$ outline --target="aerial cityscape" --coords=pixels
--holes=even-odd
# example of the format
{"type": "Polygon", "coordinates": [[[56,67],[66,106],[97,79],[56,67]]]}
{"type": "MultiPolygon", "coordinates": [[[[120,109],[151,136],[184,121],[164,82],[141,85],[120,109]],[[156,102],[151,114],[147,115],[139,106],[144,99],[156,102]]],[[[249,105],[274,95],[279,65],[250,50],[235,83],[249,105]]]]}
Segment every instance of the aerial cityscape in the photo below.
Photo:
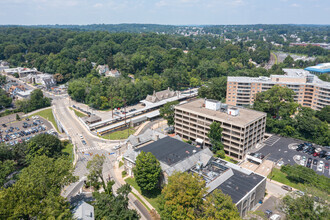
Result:
{"type": "Polygon", "coordinates": [[[323,0],[276,0],[272,1],[250,0],[155,0],[149,1],[115,0],[85,1],[69,0],[3,0],[0,14],[0,219],[153,220],[163,219],[252,220],[328,220],[330,215],[330,26],[330,2],[323,0]]]}

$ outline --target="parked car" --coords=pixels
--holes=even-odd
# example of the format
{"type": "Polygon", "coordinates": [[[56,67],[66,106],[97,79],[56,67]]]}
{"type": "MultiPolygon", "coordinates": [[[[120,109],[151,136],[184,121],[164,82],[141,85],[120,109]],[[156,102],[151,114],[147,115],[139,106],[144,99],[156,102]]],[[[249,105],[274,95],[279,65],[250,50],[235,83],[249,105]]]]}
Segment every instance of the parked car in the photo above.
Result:
{"type": "Polygon", "coordinates": [[[313,161],[313,165],[317,165],[318,161],[319,160],[315,159],[313,161]]]}
{"type": "Polygon", "coordinates": [[[312,147],[312,144],[310,143],[305,142],[304,145],[309,146],[307,147],[312,147]]]}
{"type": "Polygon", "coordinates": [[[288,191],[292,191],[292,187],[286,185],[282,185],[282,187],[281,188],[288,191]]]}
{"type": "Polygon", "coordinates": [[[329,169],[329,163],[325,163],[325,169],[329,169]]]}
{"type": "Polygon", "coordinates": [[[305,165],[305,161],[304,160],[300,160],[300,165],[303,166],[305,165]]]}
{"type": "Polygon", "coordinates": [[[304,149],[304,145],[302,144],[298,145],[298,147],[296,149],[296,151],[302,151],[304,149]]]}
{"type": "Polygon", "coordinates": [[[320,150],[319,156],[320,158],[324,158],[326,155],[327,151],[323,150],[321,152],[320,150]]]}
{"type": "Polygon", "coordinates": [[[6,124],[2,124],[3,127],[7,127],[6,124]]]}
{"type": "Polygon", "coordinates": [[[272,210],[265,210],[266,217],[268,217],[269,218],[272,214],[272,210]]]}
{"type": "Polygon", "coordinates": [[[305,194],[303,191],[297,190],[293,192],[296,194],[302,196],[306,195],[305,194]]]}
{"type": "Polygon", "coordinates": [[[284,165],[284,161],[280,161],[277,163],[277,167],[278,166],[280,167],[284,165]]]}

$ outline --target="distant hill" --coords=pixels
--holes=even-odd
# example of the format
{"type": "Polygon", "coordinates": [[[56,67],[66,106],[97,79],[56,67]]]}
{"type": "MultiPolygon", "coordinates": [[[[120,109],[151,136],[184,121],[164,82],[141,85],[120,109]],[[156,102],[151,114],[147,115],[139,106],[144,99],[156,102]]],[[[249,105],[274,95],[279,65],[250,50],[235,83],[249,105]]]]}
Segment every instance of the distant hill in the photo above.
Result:
{"type": "MultiPolygon", "coordinates": [[[[71,30],[90,31],[107,31],[111,33],[125,32],[132,33],[148,33],[152,32],[163,33],[173,33],[180,28],[179,26],[171,25],[146,24],[92,24],[88,25],[44,25],[22,26],[25,27],[47,28],[69,29],[71,30]]],[[[10,25],[6,27],[13,27],[13,25],[10,25]]]]}

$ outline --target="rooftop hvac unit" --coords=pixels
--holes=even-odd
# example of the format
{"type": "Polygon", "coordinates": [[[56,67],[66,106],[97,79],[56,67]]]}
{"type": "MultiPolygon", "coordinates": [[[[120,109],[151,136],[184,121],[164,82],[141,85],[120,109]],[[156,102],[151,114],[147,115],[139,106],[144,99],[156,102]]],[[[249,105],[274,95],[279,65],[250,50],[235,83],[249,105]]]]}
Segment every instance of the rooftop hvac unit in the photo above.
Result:
{"type": "Polygon", "coordinates": [[[236,116],[239,114],[239,109],[237,108],[229,108],[227,112],[229,115],[236,116]]]}

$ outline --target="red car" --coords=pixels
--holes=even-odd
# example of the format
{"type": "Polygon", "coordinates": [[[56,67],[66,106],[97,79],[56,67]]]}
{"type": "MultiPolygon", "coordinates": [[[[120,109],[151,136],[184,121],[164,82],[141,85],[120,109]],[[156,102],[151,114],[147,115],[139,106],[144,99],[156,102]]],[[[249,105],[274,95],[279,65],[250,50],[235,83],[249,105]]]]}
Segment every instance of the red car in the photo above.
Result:
{"type": "Polygon", "coordinates": [[[329,169],[329,163],[325,163],[325,169],[329,169]]]}
{"type": "Polygon", "coordinates": [[[315,157],[319,156],[320,153],[316,152],[314,152],[313,156],[315,157]]]}

